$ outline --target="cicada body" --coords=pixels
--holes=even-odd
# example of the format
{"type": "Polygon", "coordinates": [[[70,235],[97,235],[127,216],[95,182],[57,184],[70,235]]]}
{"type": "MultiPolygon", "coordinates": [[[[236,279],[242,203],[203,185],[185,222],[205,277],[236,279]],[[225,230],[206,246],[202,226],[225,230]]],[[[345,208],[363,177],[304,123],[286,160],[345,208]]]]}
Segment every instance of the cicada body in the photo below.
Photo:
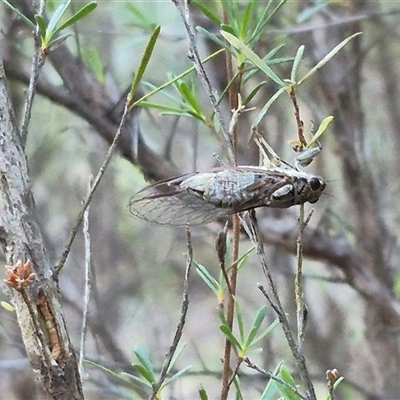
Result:
{"type": "Polygon", "coordinates": [[[307,202],[314,203],[318,200],[325,188],[325,182],[321,177],[304,172],[285,163],[281,163],[279,166],[271,167],[240,166],[236,167],[218,168],[202,173],[192,173],[175,178],[158,182],[143,189],[131,198],[129,205],[130,212],[135,216],[141,219],[159,224],[182,225],[188,224],[193,225],[211,222],[229,215],[258,207],[286,208],[307,202]]]}

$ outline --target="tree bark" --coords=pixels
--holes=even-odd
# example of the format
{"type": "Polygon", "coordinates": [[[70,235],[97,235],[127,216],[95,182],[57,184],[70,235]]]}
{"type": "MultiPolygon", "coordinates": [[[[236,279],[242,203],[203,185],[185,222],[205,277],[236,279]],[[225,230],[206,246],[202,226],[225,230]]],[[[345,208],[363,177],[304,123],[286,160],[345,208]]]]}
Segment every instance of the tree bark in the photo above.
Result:
{"type": "Polygon", "coordinates": [[[8,292],[16,313],[26,351],[31,364],[43,387],[47,399],[84,399],[78,369],[77,360],[66,327],[60,302],[58,283],[47,258],[36,217],[35,204],[30,186],[26,156],[23,149],[19,132],[15,122],[13,108],[8,91],[2,60],[0,57],[0,242],[8,265],[6,269],[8,292]]]}

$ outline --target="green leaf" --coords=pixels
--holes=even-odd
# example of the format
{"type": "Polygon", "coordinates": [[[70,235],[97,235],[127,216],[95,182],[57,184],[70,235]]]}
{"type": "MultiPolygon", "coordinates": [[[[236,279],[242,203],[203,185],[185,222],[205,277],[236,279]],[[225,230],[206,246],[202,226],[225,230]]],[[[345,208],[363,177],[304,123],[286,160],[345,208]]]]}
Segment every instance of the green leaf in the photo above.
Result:
{"type": "MultiPolygon", "coordinates": [[[[276,381],[272,379],[269,379],[268,383],[263,392],[260,400],[275,400],[278,398],[279,390],[277,386],[276,381]]],[[[281,364],[279,364],[275,369],[273,372],[274,375],[278,375],[281,364]]]]}
{"type": "MultiPolygon", "coordinates": [[[[240,304],[236,302],[235,301],[236,312],[236,316],[238,324],[239,334],[240,339],[240,343],[244,343],[244,326],[242,314],[240,304]]],[[[241,345],[240,347],[242,348],[243,346],[241,345]]]]}
{"type": "Polygon", "coordinates": [[[189,366],[176,372],[172,377],[166,379],[161,386],[160,391],[161,391],[168,385],[175,381],[180,377],[186,373],[191,367],[189,366]]]}
{"type": "Polygon", "coordinates": [[[5,301],[1,301],[0,303],[2,308],[3,307],[6,310],[10,312],[15,312],[15,307],[11,304],[5,301]]]}
{"type": "Polygon", "coordinates": [[[246,33],[248,32],[248,27],[250,19],[250,17],[252,13],[252,9],[254,5],[258,5],[256,1],[250,1],[248,3],[243,16],[240,20],[241,24],[240,23],[239,38],[244,41],[246,37],[246,33]]]}
{"type": "Polygon", "coordinates": [[[273,322],[252,341],[252,345],[254,345],[257,343],[270,333],[275,327],[279,325],[279,320],[278,318],[273,322]]]}
{"type": "Polygon", "coordinates": [[[277,99],[282,93],[286,92],[286,88],[281,87],[272,97],[271,97],[258,114],[254,120],[252,124],[252,126],[251,133],[253,128],[258,126],[258,125],[264,117],[270,107],[277,99]]]}
{"type": "Polygon", "coordinates": [[[344,40],[336,46],[320,61],[299,81],[298,80],[297,85],[299,85],[309,78],[310,77],[320,69],[331,59],[346,45],[352,40],[363,33],[359,32],[352,35],[344,40]]]}
{"type": "Polygon", "coordinates": [[[300,46],[297,52],[293,63],[290,80],[293,82],[295,82],[298,68],[303,56],[305,47],[303,44],[302,46],[300,46]]]}
{"type": "Polygon", "coordinates": [[[60,5],[55,11],[51,17],[47,26],[46,33],[46,45],[48,44],[56,31],[56,27],[62,17],[71,3],[71,0],[67,0],[65,3],[60,5]]]}
{"type": "Polygon", "coordinates": [[[287,0],[281,0],[281,1],[269,15],[268,12],[270,5],[271,7],[272,1],[273,0],[270,0],[265,8],[263,13],[258,19],[258,23],[254,30],[252,35],[249,41],[248,42],[250,45],[257,41],[263,32],[264,34],[265,28],[268,22],[279,9],[285,4],[287,0]]]}
{"type": "Polygon", "coordinates": [[[75,35],[74,34],[73,32],[66,32],[66,33],[59,35],[54,39],[50,41],[47,45],[47,49],[50,51],[52,51],[54,50],[62,44],[65,40],[71,36],[75,35]]]}
{"type": "Polygon", "coordinates": [[[230,43],[240,52],[245,55],[245,56],[252,64],[256,66],[262,71],[271,79],[277,84],[282,87],[285,87],[286,85],[260,57],[241,41],[231,34],[227,32],[221,31],[221,33],[229,43],[230,43]]]}
{"type": "Polygon", "coordinates": [[[155,380],[155,374],[150,360],[148,356],[146,351],[141,347],[139,346],[135,346],[133,350],[134,353],[140,362],[141,364],[147,372],[149,382],[154,382],[155,380]]]}
{"type": "Polygon", "coordinates": [[[317,131],[313,136],[312,140],[308,143],[307,147],[309,148],[313,146],[314,144],[320,137],[325,131],[334,118],[333,116],[328,116],[322,121],[317,131]]]}
{"type": "Polygon", "coordinates": [[[183,81],[181,81],[178,85],[179,90],[182,96],[192,107],[196,114],[201,115],[202,115],[201,107],[200,106],[195,95],[194,94],[191,88],[183,81]]]}
{"type": "Polygon", "coordinates": [[[97,8],[97,2],[93,1],[84,6],[70,18],[64,23],[60,26],[54,31],[54,35],[61,31],[68,27],[77,22],[84,17],[97,8]]]}
{"type": "Polygon", "coordinates": [[[116,372],[105,367],[99,364],[89,360],[84,360],[85,365],[89,365],[97,368],[107,373],[121,381],[126,382],[129,380],[125,377],[124,378],[124,373],[120,372],[116,372]]]}
{"type": "Polygon", "coordinates": [[[265,306],[262,306],[258,311],[255,318],[250,332],[247,339],[246,344],[246,348],[250,347],[257,333],[260,328],[261,324],[266,316],[267,310],[265,306]]]}
{"type": "Polygon", "coordinates": [[[181,354],[184,349],[186,345],[185,343],[179,343],[179,344],[175,352],[174,353],[169,366],[168,371],[169,372],[170,372],[172,368],[175,364],[177,360],[181,354]]]}
{"type": "Polygon", "coordinates": [[[229,46],[228,46],[226,42],[222,40],[216,35],[203,28],[204,27],[197,26],[196,29],[197,31],[205,36],[211,40],[215,43],[220,47],[231,52],[236,57],[237,57],[237,53],[235,49],[229,46]]]}
{"type": "Polygon", "coordinates": [[[144,13],[136,6],[131,3],[128,3],[125,8],[130,12],[136,17],[136,21],[134,22],[129,23],[128,25],[140,27],[140,28],[148,30],[154,30],[157,25],[151,18],[151,16],[149,19],[149,13],[144,13]]]}
{"type": "MultiPolygon", "coordinates": [[[[283,364],[280,368],[278,376],[279,375],[282,379],[284,382],[296,389],[296,385],[295,381],[290,372],[283,364]]],[[[288,400],[299,400],[299,399],[296,393],[292,390],[286,386],[283,385],[278,382],[276,382],[277,385],[284,398],[288,400]]]]}
{"type": "MultiPolygon", "coordinates": [[[[134,94],[142,78],[147,66],[150,59],[153,51],[161,29],[158,25],[153,32],[146,47],[144,54],[134,78],[130,92],[128,96],[131,99],[133,99],[134,94]]],[[[131,103],[130,108],[132,109],[133,105],[131,103]]]]}
{"type": "Polygon", "coordinates": [[[155,381],[154,377],[143,365],[139,364],[133,364],[133,366],[138,372],[149,384],[153,384],[155,381]]]}
{"type": "Polygon", "coordinates": [[[233,382],[236,390],[235,400],[242,400],[244,399],[243,396],[241,389],[239,376],[237,374],[234,378],[233,382]]]}
{"type": "Polygon", "coordinates": [[[153,387],[152,383],[148,382],[147,379],[141,378],[143,377],[133,375],[125,372],[121,372],[120,374],[123,379],[124,382],[129,381],[130,381],[136,384],[144,386],[148,388],[152,389],[153,387]]]}
{"type": "MultiPolygon", "coordinates": [[[[188,69],[182,73],[173,78],[162,85],[154,89],[137,100],[133,103],[131,105],[132,108],[139,104],[151,96],[159,92],[178,81],[190,73],[194,71],[195,71],[195,67],[193,66],[188,69]]],[[[205,63],[211,59],[225,51],[224,49],[221,49],[201,61],[205,63]]]]}
{"type": "Polygon", "coordinates": [[[36,28],[35,24],[15,7],[6,0],[1,0],[5,5],[19,16],[27,25],[33,29],[37,29],[36,28]]]}
{"type": "Polygon", "coordinates": [[[213,13],[210,9],[205,6],[204,3],[196,0],[191,1],[191,5],[193,5],[200,9],[206,17],[207,17],[216,24],[219,25],[221,25],[222,21],[219,19],[217,15],[213,13]]]}
{"type": "Polygon", "coordinates": [[[203,265],[197,264],[196,268],[197,272],[210,289],[216,294],[218,294],[220,290],[220,286],[217,280],[213,277],[212,277],[208,271],[203,265]]]}
{"type": "Polygon", "coordinates": [[[203,386],[201,385],[199,389],[198,390],[198,395],[199,393],[200,400],[209,400],[207,393],[203,386]]]}
{"type": "Polygon", "coordinates": [[[220,324],[220,329],[225,335],[237,352],[241,349],[241,346],[239,342],[235,336],[233,334],[228,325],[224,324],[222,324],[221,326],[220,324]]]}
{"type": "Polygon", "coordinates": [[[236,34],[235,30],[229,25],[223,24],[221,26],[222,31],[224,31],[233,35],[234,37],[236,34]]]}
{"type": "Polygon", "coordinates": [[[94,74],[96,78],[99,82],[104,82],[105,75],[104,72],[104,68],[101,61],[100,57],[99,52],[95,47],[91,47],[89,48],[85,48],[82,52],[82,56],[85,63],[90,69],[94,74]]]}
{"type": "Polygon", "coordinates": [[[39,29],[39,33],[42,40],[42,44],[45,40],[46,36],[46,22],[42,16],[38,14],[35,14],[34,17],[38,25],[39,29]]]}
{"type": "Polygon", "coordinates": [[[249,250],[242,255],[238,260],[237,265],[238,270],[240,270],[250,255],[255,249],[254,245],[253,247],[252,245],[249,250]]]}

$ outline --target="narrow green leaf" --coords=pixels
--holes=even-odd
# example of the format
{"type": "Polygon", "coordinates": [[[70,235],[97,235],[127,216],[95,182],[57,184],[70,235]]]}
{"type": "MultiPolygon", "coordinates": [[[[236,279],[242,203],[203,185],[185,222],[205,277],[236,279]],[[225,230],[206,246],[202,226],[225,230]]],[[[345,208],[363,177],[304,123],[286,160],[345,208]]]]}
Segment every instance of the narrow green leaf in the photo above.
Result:
{"type": "MultiPolygon", "coordinates": [[[[268,383],[263,392],[260,400],[274,400],[278,398],[279,390],[277,386],[276,381],[272,379],[269,379],[268,383]]],[[[274,375],[278,375],[281,364],[279,364],[275,369],[273,372],[274,375]]]]}
{"type": "Polygon", "coordinates": [[[240,380],[238,375],[237,374],[234,378],[233,382],[236,390],[235,399],[236,400],[242,400],[244,399],[243,396],[241,389],[240,380]]]}
{"type": "Polygon", "coordinates": [[[136,384],[152,389],[152,383],[149,382],[145,379],[139,376],[137,376],[123,372],[121,372],[121,377],[125,378],[123,380],[124,382],[129,381],[133,382],[136,384]]]}
{"type": "Polygon", "coordinates": [[[168,372],[170,372],[179,357],[184,349],[186,345],[185,343],[180,342],[171,360],[169,367],[168,372]]]}
{"type": "Polygon", "coordinates": [[[128,380],[125,376],[124,378],[124,373],[120,372],[116,372],[101,365],[92,361],[88,360],[84,360],[85,365],[89,365],[99,369],[109,374],[120,381],[127,382],[128,380]]]}
{"type": "Polygon", "coordinates": [[[179,90],[182,96],[192,107],[195,112],[200,115],[202,114],[201,108],[199,104],[195,95],[190,87],[183,81],[181,81],[178,85],[179,90]]]}
{"type": "Polygon", "coordinates": [[[336,390],[338,386],[344,379],[344,377],[342,376],[340,377],[335,381],[334,386],[334,390],[336,390]]]}
{"type": "Polygon", "coordinates": [[[220,286],[215,278],[211,276],[207,269],[202,265],[198,264],[196,268],[197,272],[210,289],[216,294],[218,294],[220,290],[220,286]]]}
{"type": "Polygon", "coordinates": [[[229,328],[228,325],[222,324],[224,325],[220,325],[220,330],[223,332],[237,352],[241,349],[241,346],[239,342],[233,334],[229,328]]]}
{"type": "MultiPolygon", "coordinates": [[[[225,18],[224,18],[227,23],[233,31],[235,35],[238,31],[238,16],[240,19],[240,13],[238,8],[239,4],[238,3],[240,2],[229,0],[220,0],[222,4],[222,10],[223,8],[225,14],[225,18]]],[[[221,26],[223,25],[222,23],[221,26]]]]}
{"type": "Polygon", "coordinates": [[[236,312],[236,316],[238,324],[240,343],[244,343],[244,326],[242,314],[240,304],[237,302],[235,302],[236,312]]]}
{"type": "Polygon", "coordinates": [[[11,304],[5,301],[1,301],[1,303],[0,301],[1,307],[10,312],[15,312],[15,307],[11,304]]]}
{"type": "Polygon", "coordinates": [[[150,385],[155,382],[154,375],[153,375],[141,364],[133,364],[133,366],[138,372],[150,385]]]}
{"type": "Polygon", "coordinates": [[[42,40],[42,43],[44,43],[46,36],[46,22],[42,16],[36,13],[34,17],[38,25],[39,29],[39,33],[42,40]]]}
{"type": "Polygon", "coordinates": [[[251,102],[251,101],[257,94],[261,89],[263,87],[267,84],[267,81],[263,81],[259,83],[258,83],[249,94],[247,97],[242,100],[242,104],[245,106],[251,102]]]}
{"type": "Polygon", "coordinates": [[[307,147],[309,148],[313,146],[314,144],[320,137],[325,131],[334,118],[333,116],[328,116],[322,121],[317,131],[313,136],[312,140],[308,143],[307,147]]]}
{"type": "Polygon", "coordinates": [[[96,78],[99,82],[104,82],[105,77],[104,68],[100,58],[99,51],[94,47],[90,47],[85,49],[82,51],[82,56],[85,63],[90,69],[94,74],[96,78]]]}
{"type": "Polygon", "coordinates": [[[240,270],[248,258],[251,253],[255,250],[255,247],[253,246],[251,246],[249,250],[242,255],[238,260],[237,265],[238,270],[240,270]]]}
{"type": "Polygon", "coordinates": [[[56,30],[56,27],[69,6],[71,2],[71,0],[67,0],[65,3],[60,5],[55,11],[51,17],[47,26],[46,34],[46,38],[47,44],[50,42],[56,30]]]}
{"type": "Polygon", "coordinates": [[[180,370],[174,374],[174,375],[169,378],[166,379],[161,386],[160,390],[162,391],[164,388],[170,384],[175,381],[180,377],[186,373],[191,367],[190,366],[180,370]]]}
{"type": "Polygon", "coordinates": [[[146,369],[151,377],[152,380],[148,380],[151,381],[155,381],[155,376],[151,361],[150,360],[147,353],[143,348],[139,346],[135,346],[133,350],[134,353],[140,362],[142,366],[146,369]]]}
{"type": "Polygon", "coordinates": [[[251,131],[251,133],[253,128],[258,126],[258,125],[264,117],[266,113],[270,107],[282,93],[286,92],[286,88],[281,87],[273,96],[272,96],[260,111],[253,122],[251,131]]]}
{"type": "Polygon", "coordinates": [[[254,339],[256,335],[260,328],[261,324],[266,316],[267,310],[265,306],[262,306],[258,311],[255,318],[251,328],[251,330],[246,341],[246,346],[247,348],[251,346],[254,339]]]}
{"type": "MultiPolygon", "coordinates": [[[[290,372],[284,365],[282,365],[279,371],[279,375],[282,379],[286,383],[296,389],[296,385],[295,381],[290,372]]],[[[277,386],[284,397],[285,399],[290,400],[299,400],[298,397],[293,390],[289,389],[288,387],[281,384],[277,382],[277,386]]]]}
{"type": "Polygon", "coordinates": [[[76,13],[64,23],[60,26],[54,31],[54,34],[56,34],[68,27],[77,22],[84,17],[97,8],[97,4],[94,0],[83,7],[76,13]]]}
{"type": "Polygon", "coordinates": [[[233,27],[229,26],[231,25],[222,24],[221,27],[222,31],[224,31],[233,35],[234,37],[236,34],[236,33],[233,27]]]}
{"type": "Polygon", "coordinates": [[[295,82],[298,68],[303,56],[305,47],[303,44],[302,46],[300,46],[297,52],[293,63],[290,80],[293,82],[295,82]]]}
{"type": "MultiPolygon", "coordinates": [[[[195,67],[193,66],[188,69],[182,73],[173,78],[162,85],[156,88],[150,92],[146,94],[134,102],[131,106],[132,108],[139,104],[151,96],[159,92],[178,81],[190,73],[194,71],[195,71],[195,67]]],[[[202,61],[203,64],[210,60],[211,59],[225,51],[224,49],[220,49],[203,60],[202,61]]]]}
{"type": "Polygon", "coordinates": [[[157,25],[153,20],[149,14],[150,13],[145,13],[140,10],[137,6],[133,5],[133,1],[132,3],[127,3],[125,8],[130,12],[136,17],[136,22],[135,20],[134,22],[132,18],[130,18],[131,23],[130,21],[127,25],[139,27],[143,29],[150,30],[154,30],[157,25]]]}
{"type": "MultiPolygon", "coordinates": [[[[284,58],[273,58],[275,55],[284,45],[281,45],[276,47],[266,54],[262,59],[265,63],[268,63],[268,65],[280,64],[281,63],[294,61],[292,57],[284,58]]],[[[258,72],[258,68],[250,64],[250,68],[246,69],[246,73],[243,78],[244,83],[251,79],[256,72],[258,72]]]]}
{"type": "Polygon", "coordinates": [[[248,43],[251,44],[257,41],[261,35],[265,30],[265,28],[270,19],[274,16],[274,14],[278,12],[281,7],[288,1],[286,0],[281,0],[281,1],[270,14],[268,14],[268,10],[271,4],[272,4],[272,0],[270,0],[265,8],[263,13],[259,19],[257,20],[259,21],[253,32],[253,33],[248,43]]]}
{"type": "MultiPolygon", "coordinates": [[[[204,4],[205,3],[195,0],[191,1],[191,5],[193,5],[200,9],[206,17],[207,17],[216,24],[219,25],[223,22],[218,18],[218,16],[211,11],[209,7],[208,9],[204,4]]],[[[208,3],[206,2],[206,4],[210,4],[208,3]]]]}
{"type": "Polygon", "coordinates": [[[298,80],[297,85],[299,85],[309,78],[310,77],[320,69],[331,59],[346,45],[352,40],[363,33],[359,32],[352,35],[344,40],[336,46],[320,61],[299,81],[298,80]]]}
{"type": "MultiPolygon", "coordinates": [[[[153,32],[146,47],[143,57],[141,61],[137,72],[135,75],[129,95],[130,99],[133,99],[134,94],[142,78],[147,66],[155,46],[158,37],[161,29],[158,25],[153,32]]],[[[129,107],[132,108],[133,104],[129,107]]]]}
{"type": "Polygon", "coordinates": [[[277,319],[273,322],[252,341],[252,345],[254,345],[257,343],[270,333],[275,327],[279,325],[279,319],[277,319]]]}
{"type": "Polygon", "coordinates": [[[14,12],[29,26],[33,29],[37,29],[36,28],[35,24],[15,7],[6,0],[1,0],[6,6],[14,12]]]}
{"type": "Polygon", "coordinates": [[[297,23],[301,24],[305,22],[313,16],[329,6],[329,3],[324,1],[319,2],[317,1],[312,5],[307,7],[299,13],[296,19],[297,23]]]}
{"type": "Polygon", "coordinates": [[[205,36],[211,40],[215,43],[220,47],[227,50],[233,54],[236,58],[237,54],[236,50],[232,47],[228,46],[226,42],[222,40],[216,35],[203,28],[204,27],[197,26],[196,29],[197,31],[205,36]]]}
{"type": "Polygon", "coordinates": [[[198,390],[198,395],[199,393],[200,400],[209,400],[207,393],[203,386],[200,386],[198,390]]]}
{"type": "Polygon", "coordinates": [[[54,39],[49,42],[46,46],[50,52],[54,50],[62,44],[65,40],[71,36],[75,35],[74,34],[73,32],[66,32],[63,34],[59,35],[54,39]]]}
{"type": "Polygon", "coordinates": [[[221,33],[229,43],[230,43],[235,47],[243,54],[244,54],[249,61],[256,66],[262,71],[271,79],[277,84],[282,87],[286,86],[285,84],[262,59],[247,46],[241,41],[234,36],[227,32],[221,31],[221,33]]]}
{"type": "Polygon", "coordinates": [[[243,16],[240,20],[239,38],[244,41],[248,32],[248,26],[252,12],[252,10],[253,6],[257,4],[257,2],[253,1],[248,2],[248,3],[243,16]]]}

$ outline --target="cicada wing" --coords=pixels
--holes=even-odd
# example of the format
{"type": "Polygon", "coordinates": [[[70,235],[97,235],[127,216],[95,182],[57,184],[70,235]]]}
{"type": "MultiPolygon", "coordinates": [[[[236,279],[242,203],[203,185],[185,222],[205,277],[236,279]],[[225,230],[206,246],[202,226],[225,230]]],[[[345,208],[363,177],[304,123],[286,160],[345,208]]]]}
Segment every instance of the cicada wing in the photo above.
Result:
{"type": "MultiPolygon", "coordinates": [[[[176,225],[197,225],[207,223],[229,215],[232,210],[226,209],[218,208],[211,204],[185,190],[181,190],[179,186],[175,187],[169,187],[169,191],[165,192],[158,191],[160,185],[150,186],[139,192],[129,201],[129,211],[136,217],[140,219],[159,224],[176,225]]],[[[169,184],[174,184],[173,180],[169,184]]]]}

